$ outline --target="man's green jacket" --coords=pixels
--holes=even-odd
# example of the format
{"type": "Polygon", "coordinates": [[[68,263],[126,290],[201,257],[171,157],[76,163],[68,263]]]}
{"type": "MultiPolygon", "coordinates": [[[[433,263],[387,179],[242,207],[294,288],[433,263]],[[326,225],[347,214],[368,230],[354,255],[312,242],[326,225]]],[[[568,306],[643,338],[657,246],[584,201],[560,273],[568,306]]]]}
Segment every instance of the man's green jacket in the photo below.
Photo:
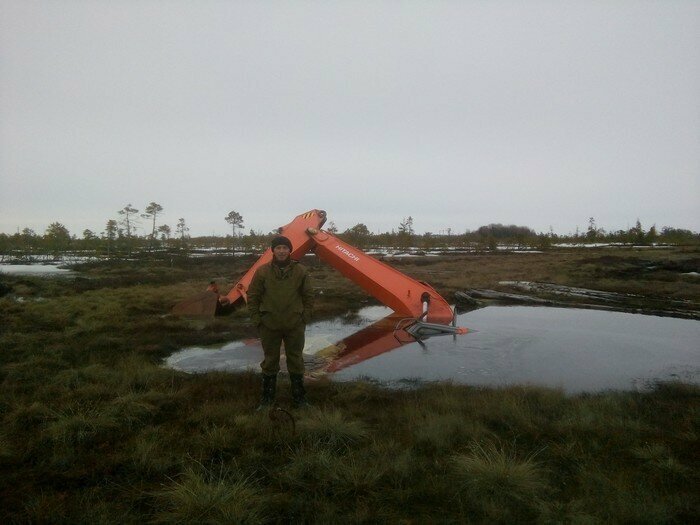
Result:
{"type": "Polygon", "coordinates": [[[273,262],[261,266],[256,272],[247,292],[248,308],[253,324],[258,327],[261,323],[272,330],[286,330],[294,327],[301,323],[307,324],[311,319],[313,304],[313,291],[307,269],[296,261],[292,261],[285,267],[281,267],[273,262]]]}

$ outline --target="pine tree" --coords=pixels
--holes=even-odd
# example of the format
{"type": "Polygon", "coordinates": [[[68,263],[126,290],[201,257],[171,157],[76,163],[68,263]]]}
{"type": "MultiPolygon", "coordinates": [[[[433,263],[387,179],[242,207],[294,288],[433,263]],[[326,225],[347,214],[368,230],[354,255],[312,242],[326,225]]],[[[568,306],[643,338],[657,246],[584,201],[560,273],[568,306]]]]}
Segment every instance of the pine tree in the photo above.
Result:
{"type": "Polygon", "coordinates": [[[152,220],[152,228],[151,232],[149,236],[149,252],[151,251],[155,242],[156,236],[156,220],[157,216],[163,212],[163,207],[155,202],[151,202],[145,209],[145,213],[141,217],[152,220]]]}
{"type": "Polygon", "coordinates": [[[235,211],[230,211],[228,215],[224,219],[230,224],[232,228],[232,253],[236,253],[235,252],[236,228],[240,229],[244,228],[243,219],[242,215],[235,211]]]}
{"type": "Polygon", "coordinates": [[[132,239],[137,227],[137,222],[134,216],[138,213],[138,209],[133,208],[131,204],[129,204],[117,213],[123,217],[120,222],[124,226],[126,230],[127,246],[128,254],[131,255],[132,247],[132,239]]]}

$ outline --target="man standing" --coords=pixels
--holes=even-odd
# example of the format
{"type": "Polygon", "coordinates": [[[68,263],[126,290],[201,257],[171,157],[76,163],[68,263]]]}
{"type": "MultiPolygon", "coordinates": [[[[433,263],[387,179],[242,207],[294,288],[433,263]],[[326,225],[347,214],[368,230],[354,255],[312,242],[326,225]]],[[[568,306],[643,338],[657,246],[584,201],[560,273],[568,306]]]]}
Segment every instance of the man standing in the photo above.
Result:
{"type": "Polygon", "coordinates": [[[303,382],[304,372],[303,351],[305,339],[305,327],[311,318],[313,303],[313,292],[307,270],[304,266],[291,259],[292,246],[290,240],[283,236],[276,236],[271,243],[273,261],[259,267],[254,276],[247,293],[248,307],[252,322],[258,329],[264,353],[264,359],[261,364],[263,383],[262,397],[259,410],[271,405],[275,399],[277,375],[280,369],[280,353],[282,342],[284,345],[294,407],[308,407],[303,382]]]}

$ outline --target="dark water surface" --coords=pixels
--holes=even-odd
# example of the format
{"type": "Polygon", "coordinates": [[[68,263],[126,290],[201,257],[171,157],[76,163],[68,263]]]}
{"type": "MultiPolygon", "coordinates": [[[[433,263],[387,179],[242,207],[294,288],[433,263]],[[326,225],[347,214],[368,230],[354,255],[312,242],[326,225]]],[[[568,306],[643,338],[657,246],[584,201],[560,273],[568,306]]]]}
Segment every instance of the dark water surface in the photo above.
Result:
{"type": "Polygon", "coordinates": [[[68,269],[60,268],[56,265],[46,264],[0,264],[0,273],[4,274],[13,275],[42,276],[68,276],[75,275],[74,271],[68,269]]]}
{"type": "MultiPolygon", "coordinates": [[[[404,333],[394,333],[395,317],[372,324],[392,312],[384,307],[364,308],[358,314],[312,324],[308,327],[305,354],[310,369],[331,371],[336,380],[372,379],[392,384],[412,380],[447,380],[476,386],[501,386],[515,384],[529,384],[563,388],[567,392],[594,392],[608,389],[641,390],[648,388],[657,381],[679,380],[700,384],[700,321],[603,311],[540,307],[514,306],[510,307],[489,307],[459,315],[456,324],[470,328],[471,332],[461,336],[436,336],[421,342],[398,343],[409,340],[404,333]],[[328,351],[341,340],[340,351],[328,351]]],[[[217,349],[186,349],[170,357],[167,364],[173,368],[188,371],[256,369],[263,354],[258,341],[234,342],[217,349]]]]}

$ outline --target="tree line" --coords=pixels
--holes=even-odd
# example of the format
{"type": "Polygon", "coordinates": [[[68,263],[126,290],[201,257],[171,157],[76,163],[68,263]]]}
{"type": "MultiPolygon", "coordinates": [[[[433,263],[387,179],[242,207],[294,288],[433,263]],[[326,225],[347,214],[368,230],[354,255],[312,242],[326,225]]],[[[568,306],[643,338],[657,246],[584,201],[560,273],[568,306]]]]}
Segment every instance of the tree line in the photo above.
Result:
{"type": "MultiPolygon", "coordinates": [[[[186,252],[193,249],[204,249],[234,253],[238,250],[248,253],[260,251],[278,231],[264,232],[251,229],[244,235],[244,217],[234,209],[222,219],[231,226],[231,234],[225,237],[215,236],[191,237],[185,218],[179,218],[174,228],[167,224],[158,224],[165,208],[156,202],[150,202],[141,212],[130,203],[117,212],[117,218],[108,219],[102,232],[96,233],[89,229],[83,230],[81,238],[73,234],[60,222],[52,222],[42,235],[27,227],[11,235],[0,233],[0,254],[3,259],[18,258],[40,254],[57,255],[73,252],[84,252],[103,257],[114,258],[167,251],[186,252]]],[[[363,249],[382,248],[431,250],[431,249],[468,247],[492,251],[503,245],[526,248],[547,249],[557,244],[613,243],[627,245],[651,245],[656,243],[679,245],[700,244],[700,234],[689,230],[665,226],[658,230],[655,224],[646,230],[638,219],[634,226],[626,230],[607,231],[597,225],[594,217],[589,217],[587,230],[559,236],[552,231],[539,233],[526,226],[495,224],[484,225],[473,231],[453,232],[450,227],[438,233],[428,232],[421,234],[415,233],[413,216],[407,216],[391,231],[373,234],[364,223],[359,223],[341,232],[332,221],[325,225],[325,229],[351,244],[363,249]]]]}

